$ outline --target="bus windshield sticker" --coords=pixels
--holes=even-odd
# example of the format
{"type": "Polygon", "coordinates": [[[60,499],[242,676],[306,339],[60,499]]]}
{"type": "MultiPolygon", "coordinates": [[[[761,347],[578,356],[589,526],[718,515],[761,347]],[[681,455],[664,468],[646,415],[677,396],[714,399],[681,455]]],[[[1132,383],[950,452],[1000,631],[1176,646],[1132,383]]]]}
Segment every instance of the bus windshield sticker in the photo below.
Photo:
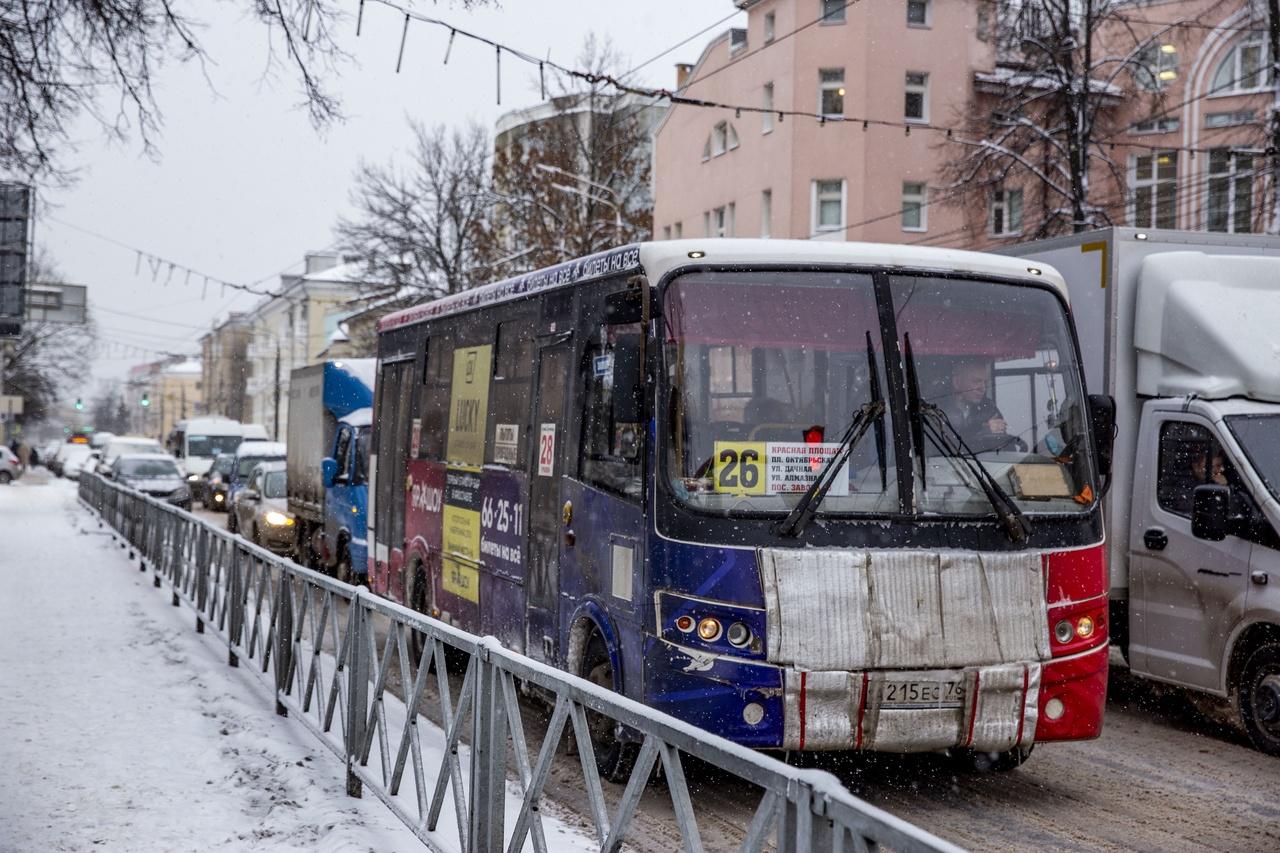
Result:
{"type": "Polygon", "coordinates": [[[553,476],[554,470],[554,460],[556,427],[555,423],[542,423],[540,429],[538,460],[538,476],[553,476]]]}
{"type": "Polygon", "coordinates": [[[610,352],[601,355],[595,356],[593,360],[594,374],[597,378],[611,377],[613,368],[613,354],[610,352]]]}
{"type": "MultiPolygon", "coordinates": [[[[814,481],[827,459],[836,453],[839,443],[737,442],[717,441],[714,446],[713,487],[716,492],[745,495],[804,493],[814,481]]],[[[836,477],[828,493],[834,495],[849,495],[848,466],[846,462],[844,473],[836,477]]]]}
{"type": "Polygon", "coordinates": [[[495,463],[507,465],[518,465],[518,457],[519,426],[515,424],[506,424],[500,423],[495,425],[495,433],[493,458],[495,463]]]}
{"type": "Polygon", "coordinates": [[[479,469],[483,465],[492,345],[476,346],[454,350],[447,456],[450,462],[479,469]]]}
{"type": "Polygon", "coordinates": [[[447,471],[442,541],[444,554],[442,583],[445,590],[474,603],[479,601],[478,567],[481,550],[481,477],[472,471],[451,469],[447,471]]]}

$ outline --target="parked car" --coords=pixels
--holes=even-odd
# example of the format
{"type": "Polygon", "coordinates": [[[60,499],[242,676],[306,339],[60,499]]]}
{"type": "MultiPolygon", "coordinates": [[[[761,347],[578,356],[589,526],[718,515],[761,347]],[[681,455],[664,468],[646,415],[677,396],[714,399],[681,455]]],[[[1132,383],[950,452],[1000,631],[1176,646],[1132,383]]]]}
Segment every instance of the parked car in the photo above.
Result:
{"type": "Polygon", "coordinates": [[[234,463],[228,482],[228,492],[226,502],[229,511],[228,520],[228,531],[237,532],[238,519],[234,510],[238,492],[242,490],[255,467],[262,462],[283,461],[286,457],[286,444],[277,442],[254,442],[243,442],[236,452],[234,463]]]}
{"type": "Polygon", "coordinates": [[[159,454],[168,455],[162,444],[154,439],[141,436],[114,436],[101,448],[102,458],[98,466],[98,472],[105,475],[114,463],[117,457],[123,454],[159,454]]]}
{"type": "Polygon", "coordinates": [[[50,441],[40,446],[39,451],[40,460],[46,469],[52,470],[51,463],[63,445],[62,441],[50,441]]]}
{"type": "Polygon", "coordinates": [[[184,509],[191,509],[191,494],[184,477],[175,459],[167,454],[161,453],[136,454],[126,453],[118,456],[110,468],[109,477],[122,485],[135,489],[184,509]]]}
{"type": "Polygon", "coordinates": [[[286,485],[286,463],[282,461],[262,462],[255,466],[243,488],[238,493],[234,509],[237,529],[248,539],[277,553],[288,555],[293,552],[295,519],[287,508],[286,485]]]}
{"type": "Polygon", "coordinates": [[[22,472],[19,461],[15,454],[7,447],[0,445],[0,485],[7,485],[20,476],[22,472]]]}
{"type": "Polygon", "coordinates": [[[100,452],[87,445],[81,444],[68,444],[58,456],[59,464],[59,475],[68,479],[77,480],[83,470],[92,470],[100,461],[100,452]]]}
{"type": "Polygon", "coordinates": [[[235,453],[224,453],[216,456],[210,468],[196,484],[195,494],[207,510],[228,511],[228,492],[230,476],[234,469],[235,461],[235,453]]]}

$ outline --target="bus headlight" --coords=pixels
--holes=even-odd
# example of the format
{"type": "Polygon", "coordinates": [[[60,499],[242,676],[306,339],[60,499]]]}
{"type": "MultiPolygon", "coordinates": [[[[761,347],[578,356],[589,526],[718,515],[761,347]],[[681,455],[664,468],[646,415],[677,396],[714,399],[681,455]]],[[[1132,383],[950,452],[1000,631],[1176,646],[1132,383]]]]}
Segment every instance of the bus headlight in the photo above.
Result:
{"type": "Polygon", "coordinates": [[[265,514],[264,519],[269,525],[276,526],[289,526],[294,524],[294,519],[278,511],[271,510],[265,514]]]}
{"type": "Polygon", "coordinates": [[[1075,633],[1075,629],[1070,620],[1064,619],[1055,624],[1054,631],[1055,639],[1060,643],[1064,644],[1071,641],[1075,633]]]}
{"type": "Polygon", "coordinates": [[[705,617],[698,622],[697,631],[698,635],[703,641],[710,642],[717,640],[721,636],[722,630],[722,626],[718,619],[711,617],[705,617]]]}
{"type": "Polygon", "coordinates": [[[748,626],[741,622],[734,622],[727,628],[726,638],[730,644],[738,648],[746,647],[751,641],[752,637],[751,632],[748,626]]]}

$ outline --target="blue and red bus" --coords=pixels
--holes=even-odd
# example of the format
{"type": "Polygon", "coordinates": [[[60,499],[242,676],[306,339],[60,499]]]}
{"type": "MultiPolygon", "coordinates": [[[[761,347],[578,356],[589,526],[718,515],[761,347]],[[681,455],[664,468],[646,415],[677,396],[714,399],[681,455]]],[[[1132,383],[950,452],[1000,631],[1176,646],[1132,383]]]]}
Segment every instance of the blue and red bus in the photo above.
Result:
{"type": "MultiPolygon", "coordinates": [[[[711,239],[636,244],[459,293],[389,315],[380,322],[370,499],[369,578],[375,591],[752,747],[785,750],[951,751],[989,767],[1013,768],[1036,742],[1096,737],[1100,731],[1107,680],[1107,581],[1099,500],[1109,463],[1111,408],[1106,397],[1087,397],[1063,279],[1052,269],[1009,258],[946,250],[852,243],[711,239]]],[[[624,729],[597,732],[605,771],[619,775],[635,748],[624,729]]]]}

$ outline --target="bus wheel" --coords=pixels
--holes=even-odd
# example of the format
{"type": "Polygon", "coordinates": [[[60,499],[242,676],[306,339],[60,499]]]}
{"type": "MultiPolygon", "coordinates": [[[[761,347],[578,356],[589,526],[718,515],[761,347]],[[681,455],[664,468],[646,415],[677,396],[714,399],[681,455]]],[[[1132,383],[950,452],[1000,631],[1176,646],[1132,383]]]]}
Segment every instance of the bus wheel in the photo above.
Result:
{"type": "MultiPolygon", "coordinates": [[[[602,778],[614,783],[620,783],[628,780],[639,752],[638,744],[621,739],[623,725],[603,714],[587,709],[586,714],[598,770],[602,778]]],[[[602,637],[598,632],[592,635],[584,654],[581,675],[596,684],[610,690],[614,690],[614,676],[613,667],[602,637]]]]}
{"type": "Polygon", "coordinates": [[[980,773],[1007,772],[1016,769],[1028,759],[1033,749],[1034,745],[1025,747],[1016,747],[1010,750],[995,752],[976,750],[951,750],[951,757],[964,768],[980,773]]]}
{"type": "MultiPolygon", "coordinates": [[[[410,608],[421,614],[427,614],[428,599],[427,588],[428,581],[426,573],[419,564],[415,571],[412,597],[410,608]]],[[[416,664],[421,658],[423,651],[427,644],[427,636],[421,632],[411,628],[409,632],[409,643],[412,660],[416,664]]],[[[426,664],[430,670],[433,662],[429,660],[426,664]]]]}
{"type": "Polygon", "coordinates": [[[1240,716],[1249,737],[1256,748],[1269,755],[1280,756],[1280,644],[1268,643],[1257,648],[1248,657],[1242,669],[1237,688],[1237,694],[1240,716]]]}

